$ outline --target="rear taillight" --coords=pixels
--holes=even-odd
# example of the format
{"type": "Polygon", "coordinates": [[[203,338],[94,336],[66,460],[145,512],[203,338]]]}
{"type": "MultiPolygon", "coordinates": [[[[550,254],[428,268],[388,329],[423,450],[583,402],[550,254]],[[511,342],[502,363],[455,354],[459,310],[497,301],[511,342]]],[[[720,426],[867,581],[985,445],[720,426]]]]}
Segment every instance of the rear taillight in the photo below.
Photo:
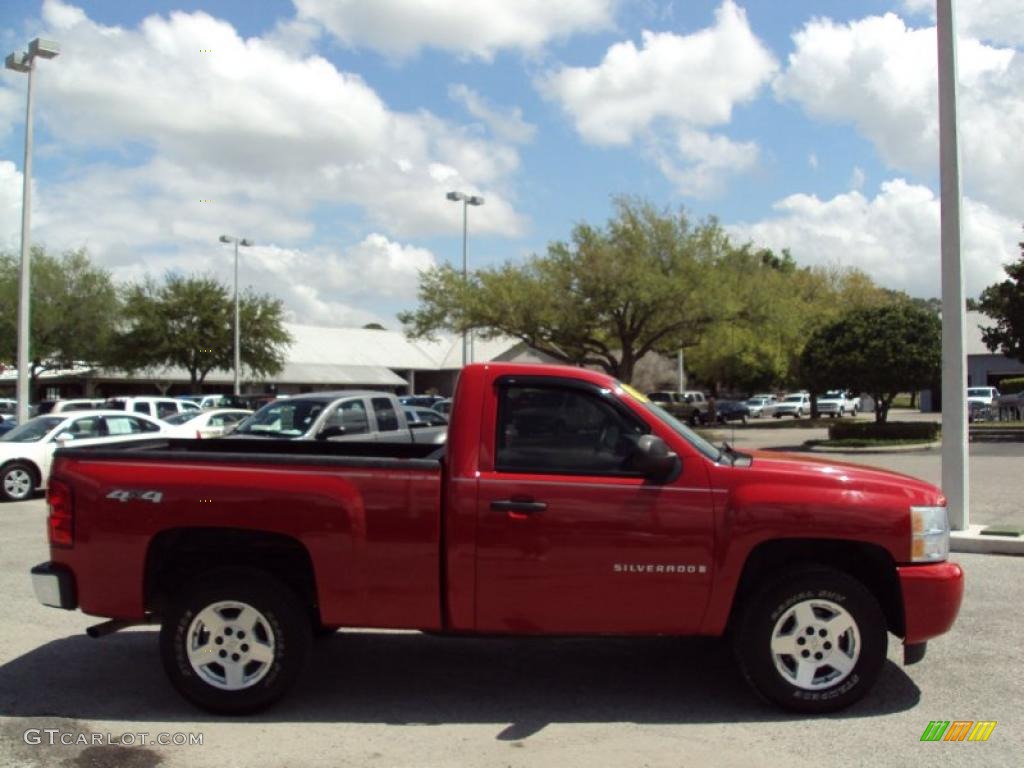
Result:
{"type": "Polygon", "coordinates": [[[52,546],[72,547],[74,538],[74,515],[72,491],[69,485],[59,480],[50,480],[47,492],[47,500],[49,511],[47,520],[48,526],[49,540],[52,546]]]}

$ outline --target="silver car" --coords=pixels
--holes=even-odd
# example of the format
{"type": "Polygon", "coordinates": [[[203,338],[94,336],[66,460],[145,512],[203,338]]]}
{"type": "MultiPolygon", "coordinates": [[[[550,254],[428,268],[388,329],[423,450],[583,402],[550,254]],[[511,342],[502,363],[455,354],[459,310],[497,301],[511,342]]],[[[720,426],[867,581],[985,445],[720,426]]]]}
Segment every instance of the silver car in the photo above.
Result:
{"type": "Polygon", "coordinates": [[[745,401],[752,418],[761,418],[774,415],[775,409],[778,402],[777,398],[772,395],[756,395],[745,401]]]}

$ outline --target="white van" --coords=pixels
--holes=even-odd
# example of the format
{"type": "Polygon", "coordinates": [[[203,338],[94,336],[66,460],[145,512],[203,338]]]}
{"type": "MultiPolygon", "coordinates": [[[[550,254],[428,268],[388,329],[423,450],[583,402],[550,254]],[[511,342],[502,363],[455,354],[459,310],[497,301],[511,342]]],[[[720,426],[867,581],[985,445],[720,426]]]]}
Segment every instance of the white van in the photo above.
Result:
{"type": "Polygon", "coordinates": [[[141,396],[112,397],[103,404],[103,408],[144,414],[159,419],[186,411],[200,411],[199,406],[193,402],[167,397],[141,396]]]}

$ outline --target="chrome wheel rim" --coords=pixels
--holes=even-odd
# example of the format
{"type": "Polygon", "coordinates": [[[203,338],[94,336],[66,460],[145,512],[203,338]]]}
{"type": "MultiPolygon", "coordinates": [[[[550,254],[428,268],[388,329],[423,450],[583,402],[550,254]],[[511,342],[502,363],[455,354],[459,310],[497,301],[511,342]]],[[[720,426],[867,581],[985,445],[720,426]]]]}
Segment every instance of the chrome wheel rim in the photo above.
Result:
{"type": "Polygon", "coordinates": [[[30,474],[27,470],[20,468],[16,468],[5,472],[3,479],[3,486],[6,493],[10,498],[22,499],[28,496],[32,489],[32,478],[30,474]]]}
{"type": "Polygon", "coordinates": [[[186,653],[193,671],[205,682],[219,689],[234,691],[252,687],[265,677],[271,668],[275,659],[276,639],[270,623],[263,614],[248,604],[237,601],[221,601],[212,604],[200,611],[190,624],[186,638],[186,653]]]}
{"type": "Polygon", "coordinates": [[[771,654],[777,672],[789,683],[801,689],[812,691],[831,687],[842,682],[851,674],[859,659],[862,647],[859,629],[851,614],[838,604],[828,600],[812,599],[796,603],[783,613],[774,625],[771,637],[771,654]]]}

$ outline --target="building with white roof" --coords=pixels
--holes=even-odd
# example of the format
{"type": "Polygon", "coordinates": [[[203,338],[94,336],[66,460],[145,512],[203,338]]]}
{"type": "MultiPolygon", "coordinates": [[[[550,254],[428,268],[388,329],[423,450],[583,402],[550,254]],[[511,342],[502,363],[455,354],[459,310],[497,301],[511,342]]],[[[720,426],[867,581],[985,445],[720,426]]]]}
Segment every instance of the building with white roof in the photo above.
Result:
{"type": "MultiPolygon", "coordinates": [[[[405,393],[436,392],[450,397],[462,362],[462,337],[440,337],[433,340],[410,340],[400,331],[329,327],[284,323],[292,339],[283,368],[278,374],[258,380],[248,378],[243,366],[242,389],[247,394],[291,394],[325,389],[368,388],[405,393]]],[[[72,369],[44,372],[39,376],[33,400],[75,397],[104,397],[120,394],[188,393],[190,379],[187,371],[179,368],[161,368],[130,373],[108,369],[80,367],[72,369]]],[[[474,339],[470,346],[470,361],[556,362],[553,358],[532,350],[519,340],[505,337],[490,340],[474,339]]],[[[231,392],[233,371],[214,370],[206,378],[203,389],[208,392],[231,392]]],[[[15,391],[16,369],[0,370],[0,395],[15,391]]]]}

